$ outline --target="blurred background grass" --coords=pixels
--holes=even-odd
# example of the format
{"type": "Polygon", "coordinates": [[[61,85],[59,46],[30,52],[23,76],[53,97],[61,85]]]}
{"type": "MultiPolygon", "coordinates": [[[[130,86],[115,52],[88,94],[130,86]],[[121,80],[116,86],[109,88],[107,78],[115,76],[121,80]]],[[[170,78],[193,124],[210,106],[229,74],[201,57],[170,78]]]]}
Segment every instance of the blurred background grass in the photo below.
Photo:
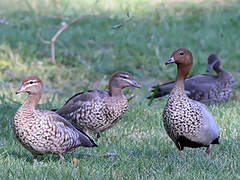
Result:
{"type": "Polygon", "coordinates": [[[232,72],[236,80],[234,88],[237,95],[235,97],[239,96],[240,82],[240,41],[239,37],[240,3],[235,0],[212,0],[206,1],[202,0],[186,1],[188,0],[171,1],[155,0],[151,1],[141,0],[113,0],[109,1],[105,0],[94,1],[80,0],[43,0],[39,1],[17,0],[0,0],[0,63],[2,92],[13,92],[24,77],[28,75],[37,75],[41,77],[45,85],[45,93],[49,94],[48,98],[54,94],[58,97],[67,98],[76,92],[88,89],[105,87],[111,74],[116,71],[123,70],[131,72],[143,86],[142,90],[128,90],[137,95],[139,101],[143,101],[148,94],[148,90],[152,85],[174,79],[176,75],[176,66],[165,67],[164,62],[171,54],[173,50],[182,47],[189,48],[194,54],[194,66],[190,74],[205,73],[207,57],[210,53],[217,52],[221,58],[224,68],[232,72]],[[93,15],[74,24],[60,35],[56,42],[56,60],[57,66],[51,63],[51,52],[50,45],[44,43],[43,39],[49,41],[62,25],[72,19],[86,14],[93,15]],[[125,24],[116,30],[111,27],[120,24],[125,24]]]}

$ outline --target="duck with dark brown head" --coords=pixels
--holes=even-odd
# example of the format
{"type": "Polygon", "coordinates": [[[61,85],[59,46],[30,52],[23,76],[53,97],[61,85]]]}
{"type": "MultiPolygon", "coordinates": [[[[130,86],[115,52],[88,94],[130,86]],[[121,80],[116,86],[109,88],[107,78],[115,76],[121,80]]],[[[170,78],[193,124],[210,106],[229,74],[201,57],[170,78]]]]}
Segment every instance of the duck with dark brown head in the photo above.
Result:
{"type": "Polygon", "coordinates": [[[180,151],[184,151],[184,147],[190,147],[194,148],[203,147],[207,147],[206,152],[210,155],[211,144],[218,144],[219,134],[219,130],[216,121],[210,112],[205,105],[197,101],[190,99],[186,94],[184,87],[184,80],[190,72],[193,62],[192,54],[189,50],[184,48],[181,48],[175,51],[174,51],[170,59],[166,63],[166,65],[174,63],[177,64],[177,71],[178,69],[177,78],[174,87],[171,92],[166,105],[163,112],[163,121],[164,127],[167,133],[172,140],[180,151]]]}
{"type": "Polygon", "coordinates": [[[34,157],[34,161],[36,162],[37,155],[41,155],[49,153],[53,153],[59,155],[61,163],[64,159],[64,155],[69,151],[74,148],[81,146],[88,147],[92,147],[97,146],[91,138],[84,133],[79,131],[70,123],[56,113],[52,111],[43,110],[39,110],[35,109],[42,96],[43,82],[36,76],[30,76],[25,78],[20,87],[16,92],[17,94],[23,92],[29,93],[25,102],[18,110],[15,115],[13,123],[13,129],[15,134],[17,138],[24,147],[32,153],[34,157]]]}
{"type": "Polygon", "coordinates": [[[77,128],[85,132],[88,131],[92,132],[97,133],[97,138],[100,138],[100,133],[112,127],[122,118],[126,111],[128,107],[128,102],[127,98],[123,94],[122,90],[127,87],[133,87],[140,88],[140,85],[136,82],[131,74],[127,72],[120,71],[113,74],[109,82],[109,90],[91,90],[79,93],[70,98],[63,106],[55,112],[67,119],[77,128]]]}

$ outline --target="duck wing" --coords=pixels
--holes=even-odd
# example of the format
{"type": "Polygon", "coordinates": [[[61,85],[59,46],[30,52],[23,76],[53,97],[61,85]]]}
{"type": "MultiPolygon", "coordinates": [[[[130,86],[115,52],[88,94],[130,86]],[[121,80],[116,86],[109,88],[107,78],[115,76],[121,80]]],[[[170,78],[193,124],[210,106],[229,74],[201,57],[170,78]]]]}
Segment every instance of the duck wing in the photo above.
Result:
{"type": "Polygon", "coordinates": [[[218,144],[219,134],[219,129],[216,121],[212,114],[208,109],[206,105],[201,103],[197,101],[191,100],[191,101],[199,107],[202,115],[202,120],[201,118],[202,124],[196,136],[192,137],[191,140],[200,144],[207,146],[211,144],[218,144]]]}
{"type": "Polygon", "coordinates": [[[69,99],[67,101],[62,107],[54,111],[58,114],[64,117],[67,115],[76,111],[82,107],[89,104],[94,100],[99,99],[99,98],[102,99],[108,96],[109,96],[109,92],[105,90],[91,90],[87,91],[79,93],[76,94],[69,99]]]}
{"type": "Polygon", "coordinates": [[[93,140],[85,133],[76,129],[72,124],[59,115],[52,111],[42,111],[44,115],[45,119],[47,119],[49,125],[51,130],[54,132],[54,136],[52,138],[53,140],[54,138],[57,143],[55,144],[60,144],[68,146],[69,150],[70,149],[80,146],[89,147],[95,147],[97,146],[93,140]]]}

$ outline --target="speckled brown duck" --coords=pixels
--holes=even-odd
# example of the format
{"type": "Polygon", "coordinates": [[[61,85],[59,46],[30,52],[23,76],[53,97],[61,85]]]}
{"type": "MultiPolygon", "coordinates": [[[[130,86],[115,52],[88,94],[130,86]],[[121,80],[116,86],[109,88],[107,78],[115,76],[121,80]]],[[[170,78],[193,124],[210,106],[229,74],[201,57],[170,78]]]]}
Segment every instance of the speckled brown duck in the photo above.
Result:
{"type": "Polygon", "coordinates": [[[192,54],[189,50],[184,48],[181,48],[175,51],[174,51],[170,59],[166,63],[166,65],[174,63],[177,64],[177,68],[178,70],[176,82],[168,98],[167,103],[164,109],[163,114],[163,121],[164,127],[167,133],[172,140],[180,151],[184,151],[184,147],[198,148],[199,147],[207,147],[206,152],[210,155],[211,144],[218,144],[219,136],[219,131],[218,126],[214,118],[211,113],[204,104],[194,100],[190,99],[186,94],[184,87],[184,80],[190,72],[193,62],[192,54]]]}
{"type": "Polygon", "coordinates": [[[52,111],[43,110],[39,110],[35,109],[41,97],[42,93],[42,89],[43,85],[41,80],[35,76],[30,76],[25,78],[20,87],[16,92],[17,94],[23,92],[27,92],[28,96],[26,100],[22,106],[18,110],[14,118],[13,125],[13,129],[15,134],[17,138],[24,147],[31,152],[34,157],[34,161],[36,162],[37,155],[41,155],[49,153],[53,153],[59,155],[61,162],[64,160],[64,154],[74,148],[81,146],[88,147],[93,147],[97,145],[85,134],[76,129],[74,126],[56,113],[52,111]]]}
{"type": "MultiPolygon", "coordinates": [[[[207,72],[211,70],[212,68],[217,74],[218,75],[204,74],[199,74],[185,79],[184,84],[184,86],[188,96],[189,97],[194,100],[200,101],[202,103],[207,104],[223,102],[227,102],[230,98],[232,93],[232,88],[234,81],[233,77],[230,72],[224,70],[221,64],[220,58],[215,54],[211,54],[208,58],[208,63],[207,72]]],[[[153,86],[152,95],[148,97],[150,99],[155,98],[162,97],[166,95],[169,95],[174,86],[175,82],[174,81],[172,82],[166,83],[161,85],[153,86]]]]}
{"type": "Polygon", "coordinates": [[[128,102],[122,91],[126,87],[130,86],[140,88],[139,84],[135,81],[130,73],[120,71],[122,72],[116,72],[111,78],[109,82],[109,90],[91,90],[84,92],[79,93],[70,98],[63,106],[56,111],[56,113],[69,120],[74,126],[83,131],[88,131],[92,132],[97,133],[97,138],[100,138],[100,133],[112,127],[122,118],[126,111],[128,107],[128,102]]]}

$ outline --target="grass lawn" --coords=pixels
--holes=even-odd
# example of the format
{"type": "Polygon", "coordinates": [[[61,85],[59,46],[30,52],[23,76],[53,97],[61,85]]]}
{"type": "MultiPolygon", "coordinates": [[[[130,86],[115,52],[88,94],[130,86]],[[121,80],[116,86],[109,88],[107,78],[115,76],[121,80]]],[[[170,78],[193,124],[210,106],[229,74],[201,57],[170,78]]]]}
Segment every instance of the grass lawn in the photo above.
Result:
{"type": "Polygon", "coordinates": [[[173,1],[155,0],[151,1],[141,0],[114,0],[108,1],[66,0],[40,1],[0,0],[0,7],[0,120],[0,179],[148,179],[240,179],[240,66],[240,38],[239,34],[240,22],[240,2],[236,0],[183,0],[173,1]],[[39,109],[49,109],[59,107],[72,95],[83,90],[96,88],[101,89],[106,88],[110,75],[117,70],[124,70],[130,72],[143,85],[141,90],[130,88],[125,91],[128,97],[134,96],[126,115],[115,127],[104,133],[97,143],[99,147],[94,149],[84,148],[79,148],[66,155],[64,164],[59,164],[57,156],[49,155],[39,157],[39,165],[32,165],[32,155],[20,145],[14,136],[11,125],[15,113],[27,95],[15,95],[15,91],[21,80],[28,75],[37,75],[44,81],[44,93],[39,109]],[[214,145],[212,149],[212,157],[208,157],[202,149],[186,149],[184,156],[180,156],[176,148],[164,130],[162,122],[162,113],[166,98],[154,101],[152,105],[148,107],[146,98],[152,85],[175,79],[176,73],[176,66],[165,67],[164,63],[170,56],[173,50],[180,47],[187,47],[193,52],[194,64],[190,74],[205,73],[206,63],[209,54],[215,52],[221,57],[224,68],[232,72],[235,78],[234,92],[230,103],[209,106],[220,127],[220,145],[214,145]],[[74,18],[86,14],[91,16],[74,24],[60,35],[56,42],[56,65],[51,64],[51,50],[49,44],[44,43],[44,40],[49,41],[62,25],[74,18]],[[103,156],[109,152],[118,154],[112,158],[103,156]],[[80,160],[75,166],[72,162],[73,156],[80,160]],[[120,28],[112,29],[118,24],[124,24],[120,28]]]}

